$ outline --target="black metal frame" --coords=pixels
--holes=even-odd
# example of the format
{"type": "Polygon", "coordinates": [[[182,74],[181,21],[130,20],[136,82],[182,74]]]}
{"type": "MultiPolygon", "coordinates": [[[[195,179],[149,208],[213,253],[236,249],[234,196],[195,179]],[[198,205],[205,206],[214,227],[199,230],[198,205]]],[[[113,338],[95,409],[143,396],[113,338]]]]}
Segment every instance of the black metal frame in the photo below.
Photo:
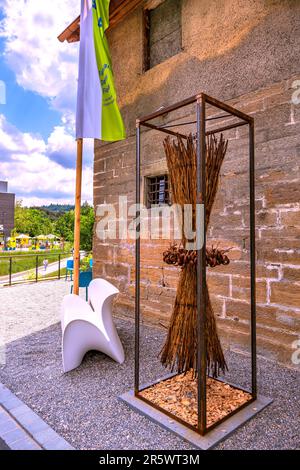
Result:
{"type": "MultiPolygon", "coordinates": [[[[18,254],[13,256],[9,255],[0,257],[0,262],[4,260],[8,260],[8,267],[9,265],[8,274],[8,283],[4,285],[10,286],[18,284],[37,282],[40,282],[45,280],[56,279],[61,279],[61,261],[68,255],[72,255],[72,252],[50,253],[46,251],[44,253],[40,253],[36,254],[37,253],[27,254],[18,254]],[[29,269],[28,271],[35,271],[35,279],[29,280],[13,281],[13,271],[12,273],[13,259],[32,258],[35,257],[35,267],[29,269]],[[40,266],[39,263],[39,258],[45,258],[45,257],[49,258],[54,257],[58,257],[58,274],[55,276],[50,276],[43,279],[38,278],[38,271],[40,266]]],[[[14,273],[17,275],[19,273],[14,273]]]]}
{"type": "Polygon", "coordinates": [[[256,306],[255,285],[256,281],[255,264],[255,216],[254,151],[254,118],[222,102],[203,93],[192,97],[165,108],[159,110],[136,121],[136,203],[140,204],[141,158],[141,126],[156,130],[186,139],[186,135],[171,130],[170,127],[177,127],[189,124],[196,124],[197,166],[197,204],[204,204],[204,223],[201,228],[202,233],[196,236],[202,235],[203,245],[198,251],[197,264],[197,308],[198,314],[197,318],[198,350],[198,424],[197,429],[193,426],[143,397],[140,392],[149,386],[140,389],[139,365],[140,367],[140,236],[140,226],[137,226],[136,250],[135,329],[135,379],[134,392],[135,396],[175,420],[203,435],[223,422],[249,404],[257,399],[256,334],[256,306]],[[240,387],[236,387],[251,394],[251,399],[212,425],[208,427],[206,420],[206,382],[207,378],[206,341],[203,332],[206,319],[206,297],[205,293],[206,277],[206,243],[205,208],[206,204],[205,197],[205,175],[206,167],[205,140],[206,136],[239,127],[245,125],[249,127],[249,157],[250,195],[250,257],[251,299],[251,319],[250,323],[251,335],[251,390],[246,390],[240,387]],[[154,119],[193,103],[196,103],[196,121],[182,122],[170,125],[158,126],[148,122],[154,119]],[[225,118],[237,118],[239,121],[211,130],[206,131],[206,122],[225,118]],[[207,104],[225,112],[218,116],[206,117],[207,104]]]}

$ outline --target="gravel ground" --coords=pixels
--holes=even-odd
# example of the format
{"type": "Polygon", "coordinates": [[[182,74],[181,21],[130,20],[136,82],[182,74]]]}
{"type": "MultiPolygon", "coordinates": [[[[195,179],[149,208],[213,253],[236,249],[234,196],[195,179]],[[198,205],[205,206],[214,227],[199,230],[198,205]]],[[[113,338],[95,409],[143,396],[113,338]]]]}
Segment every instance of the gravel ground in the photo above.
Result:
{"type": "MultiPolygon", "coordinates": [[[[79,449],[191,449],[190,445],[129,409],[126,405],[117,400],[118,395],[132,388],[133,380],[133,360],[134,326],[132,322],[122,319],[116,319],[118,330],[125,349],[126,361],[120,366],[101,353],[91,352],[87,354],[81,366],[67,374],[62,374],[60,343],[61,337],[60,326],[57,322],[60,301],[67,289],[67,283],[61,281],[35,285],[14,287],[0,292],[1,302],[14,308],[18,320],[27,323],[26,335],[21,336],[17,325],[16,339],[7,344],[6,365],[0,368],[0,380],[47,421],[52,427],[75,447],[79,449]],[[54,324],[41,330],[43,319],[54,324]],[[38,300],[42,301],[48,293],[47,301],[41,309],[38,300]],[[22,316],[15,302],[26,311],[26,316],[22,316]],[[34,330],[30,332],[30,322],[34,330]]],[[[300,449],[299,427],[300,409],[299,400],[300,372],[287,369],[260,358],[258,364],[258,381],[260,393],[273,398],[275,402],[241,428],[225,441],[217,446],[218,449],[300,449]]],[[[157,358],[157,354],[166,332],[143,325],[141,333],[142,343],[141,366],[141,382],[152,381],[164,374],[157,358]]],[[[241,385],[247,385],[249,381],[249,358],[232,352],[227,354],[230,370],[227,379],[241,385]]],[[[10,307],[5,309],[11,318],[10,307]]]]}

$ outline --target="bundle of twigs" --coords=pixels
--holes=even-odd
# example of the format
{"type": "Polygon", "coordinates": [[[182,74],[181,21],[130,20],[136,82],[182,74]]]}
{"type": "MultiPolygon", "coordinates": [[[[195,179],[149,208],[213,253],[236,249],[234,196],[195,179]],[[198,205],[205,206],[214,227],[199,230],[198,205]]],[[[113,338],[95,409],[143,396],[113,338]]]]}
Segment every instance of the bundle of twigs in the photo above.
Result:
{"type": "MultiPolygon", "coordinates": [[[[161,353],[161,362],[166,366],[170,367],[172,371],[176,368],[179,373],[186,372],[192,368],[197,374],[197,304],[196,300],[197,286],[197,274],[196,263],[183,263],[179,280],[174,307],[171,318],[167,338],[161,353]]],[[[170,180],[172,188],[173,202],[183,206],[191,203],[193,207],[193,231],[196,227],[196,202],[197,198],[196,175],[196,148],[190,135],[185,146],[181,138],[176,141],[171,141],[169,137],[165,139],[164,144],[170,180]]],[[[222,134],[218,140],[213,134],[207,138],[206,145],[206,228],[208,225],[210,216],[217,191],[220,169],[226,153],[227,143],[222,134]]],[[[216,323],[207,287],[206,288],[206,326],[205,330],[207,349],[207,363],[208,369],[215,377],[221,369],[225,373],[227,366],[218,335],[216,323]]],[[[184,249],[187,241],[183,234],[182,245],[184,249]]]]}
{"type": "MultiPolygon", "coordinates": [[[[163,252],[163,261],[168,264],[183,267],[187,266],[188,264],[197,266],[197,250],[187,250],[183,247],[176,244],[172,244],[167,250],[163,252]]],[[[219,265],[228,265],[230,261],[226,253],[231,249],[220,250],[216,247],[211,247],[210,249],[206,248],[206,266],[215,267],[219,265]]]]}

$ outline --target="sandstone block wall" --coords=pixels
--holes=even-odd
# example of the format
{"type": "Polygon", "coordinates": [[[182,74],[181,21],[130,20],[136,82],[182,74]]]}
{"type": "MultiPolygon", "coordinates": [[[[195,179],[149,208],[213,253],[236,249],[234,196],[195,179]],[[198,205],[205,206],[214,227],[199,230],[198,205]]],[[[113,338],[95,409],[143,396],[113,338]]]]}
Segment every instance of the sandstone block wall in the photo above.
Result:
{"type": "MultiPolygon", "coordinates": [[[[117,205],[119,195],[128,195],[129,203],[135,201],[135,118],[155,110],[162,104],[170,104],[202,90],[254,116],[256,137],[256,210],[257,314],[258,353],[292,366],[293,342],[299,338],[300,330],[300,105],[291,100],[300,79],[299,54],[299,25],[300,3],[291,1],[255,2],[182,0],[182,22],[183,52],[142,74],[142,11],[138,10],[112,31],[109,38],[114,65],[119,98],[128,133],[127,141],[116,143],[95,143],[94,185],[94,204],[109,202],[117,205]]],[[[218,240],[225,246],[232,247],[230,265],[208,270],[208,283],[223,340],[228,347],[247,350],[249,343],[249,246],[248,143],[246,129],[240,128],[226,133],[229,143],[228,152],[223,166],[219,190],[208,231],[208,243],[218,240]]],[[[159,324],[167,324],[175,294],[178,270],[162,263],[162,252],[170,242],[163,240],[142,240],[141,303],[144,321],[159,324]]],[[[129,239],[101,242],[95,235],[94,242],[95,275],[107,278],[121,289],[116,309],[126,315],[134,315],[134,241],[129,239]]],[[[143,176],[166,170],[161,138],[154,130],[143,131],[143,176]]],[[[193,117],[189,108],[164,118],[164,123],[172,122],[174,118],[188,120],[193,117]]]]}

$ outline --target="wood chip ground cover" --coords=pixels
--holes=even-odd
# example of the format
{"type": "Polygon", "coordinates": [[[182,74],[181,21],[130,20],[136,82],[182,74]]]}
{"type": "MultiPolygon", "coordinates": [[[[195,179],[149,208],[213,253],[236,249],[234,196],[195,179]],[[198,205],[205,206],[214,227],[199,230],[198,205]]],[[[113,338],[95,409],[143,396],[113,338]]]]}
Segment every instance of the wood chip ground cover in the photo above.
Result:
{"type": "MultiPolygon", "coordinates": [[[[190,424],[196,427],[197,423],[197,381],[193,376],[192,372],[178,375],[154,385],[142,391],[141,395],[148,400],[190,424]]],[[[207,382],[207,425],[209,426],[226,416],[251,399],[251,395],[230,385],[208,377],[207,382]]]]}

